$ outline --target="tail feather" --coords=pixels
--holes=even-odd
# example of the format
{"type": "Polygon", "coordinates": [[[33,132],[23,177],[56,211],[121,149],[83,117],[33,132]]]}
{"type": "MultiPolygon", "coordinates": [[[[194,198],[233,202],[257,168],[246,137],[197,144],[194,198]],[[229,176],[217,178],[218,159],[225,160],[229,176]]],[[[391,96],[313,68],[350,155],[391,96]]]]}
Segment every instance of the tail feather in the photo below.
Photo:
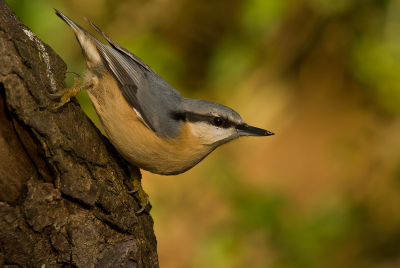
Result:
{"type": "Polygon", "coordinates": [[[58,10],[54,8],[56,15],[59,17],[71,27],[71,28],[82,31],[86,31],[83,28],[76,24],[65,15],[61,12],[58,10]]]}
{"type": "MultiPolygon", "coordinates": [[[[97,63],[101,61],[100,53],[101,53],[98,49],[102,50],[101,47],[106,46],[81,27],[75,23],[60,11],[56,9],[54,9],[57,15],[72,28],[84,53],[85,58],[88,62],[97,63]]],[[[153,74],[157,73],[152,69],[138,57],[114,41],[99,28],[86,18],[84,19],[101,35],[108,41],[113,48],[129,57],[148,71],[153,74]]]]}
{"type": "Polygon", "coordinates": [[[99,28],[93,23],[89,20],[85,18],[85,19],[101,36],[108,41],[111,46],[116,49],[125,54],[131,58],[136,62],[153,74],[156,74],[156,72],[152,69],[144,62],[138,57],[129,51],[125,48],[118,44],[113,40],[99,28]]]}
{"type": "Polygon", "coordinates": [[[56,11],[56,15],[62,19],[65,22],[72,28],[81,47],[86,60],[88,65],[94,63],[92,64],[96,64],[101,63],[101,58],[98,51],[97,47],[98,45],[102,45],[103,44],[81,27],[68,18],[68,17],[61,12],[56,9],[53,9],[56,11]]]}

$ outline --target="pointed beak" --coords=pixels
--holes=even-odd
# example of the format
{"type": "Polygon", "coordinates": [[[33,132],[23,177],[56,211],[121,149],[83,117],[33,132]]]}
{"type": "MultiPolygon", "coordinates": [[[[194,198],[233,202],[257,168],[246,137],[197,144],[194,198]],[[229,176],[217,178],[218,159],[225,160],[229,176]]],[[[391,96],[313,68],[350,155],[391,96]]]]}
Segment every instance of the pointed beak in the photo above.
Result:
{"type": "Polygon", "coordinates": [[[274,133],[263,129],[250,126],[246,125],[248,124],[245,124],[237,126],[238,134],[241,136],[267,136],[274,135],[274,133]]]}

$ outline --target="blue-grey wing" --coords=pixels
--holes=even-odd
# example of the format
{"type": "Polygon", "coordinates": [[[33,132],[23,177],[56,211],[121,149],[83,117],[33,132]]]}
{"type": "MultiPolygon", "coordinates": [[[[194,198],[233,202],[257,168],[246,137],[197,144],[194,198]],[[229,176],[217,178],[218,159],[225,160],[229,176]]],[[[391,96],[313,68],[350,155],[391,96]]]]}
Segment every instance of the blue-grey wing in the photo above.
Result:
{"type": "Polygon", "coordinates": [[[123,95],[145,125],[155,132],[156,130],[152,121],[148,116],[145,110],[144,103],[139,102],[139,96],[142,92],[142,95],[149,91],[149,85],[143,68],[142,68],[132,60],[125,55],[112,48],[101,43],[97,42],[96,46],[102,59],[104,64],[107,68],[114,76],[123,95]]]}
{"type": "Polygon", "coordinates": [[[96,46],[106,68],[114,75],[122,94],[144,124],[159,136],[166,137],[170,137],[177,134],[178,128],[173,124],[177,124],[171,118],[171,111],[176,109],[178,104],[182,101],[183,97],[153,70],[139,58],[115,42],[100,29],[88,20],[86,21],[93,27],[110,43],[112,47],[107,46],[95,39],[96,46]]]}
{"type": "Polygon", "coordinates": [[[96,39],[96,46],[105,66],[113,75],[117,82],[122,94],[144,124],[160,137],[171,137],[177,134],[179,129],[175,124],[179,124],[173,120],[171,116],[171,112],[176,110],[183,98],[180,94],[163,79],[158,75],[149,71],[135,60],[118,50],[103,44],[96,39]]]}

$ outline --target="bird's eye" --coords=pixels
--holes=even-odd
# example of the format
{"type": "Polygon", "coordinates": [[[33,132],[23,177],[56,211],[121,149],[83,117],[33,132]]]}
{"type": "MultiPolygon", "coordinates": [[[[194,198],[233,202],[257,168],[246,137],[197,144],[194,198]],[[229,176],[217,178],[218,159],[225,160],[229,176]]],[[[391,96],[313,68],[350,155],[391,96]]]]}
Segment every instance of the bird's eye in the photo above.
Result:
{"type": "Polygon", "coordinates": [[[221,118],[217,117],[215,117],[214,120],[214,125],[217,126],[222,126],[223,122],[223,120],[221,118]]]}

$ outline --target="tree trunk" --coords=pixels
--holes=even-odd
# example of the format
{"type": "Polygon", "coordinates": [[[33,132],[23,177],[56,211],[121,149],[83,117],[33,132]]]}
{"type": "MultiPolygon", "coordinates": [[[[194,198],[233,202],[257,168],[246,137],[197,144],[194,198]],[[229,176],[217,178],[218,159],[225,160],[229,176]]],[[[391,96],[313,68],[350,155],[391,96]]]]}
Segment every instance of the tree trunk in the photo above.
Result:
{"type": "MultiPolygon", "coordinates": [[[[78,103],[74,100],[57,111],[48,110],[56,104],[45,95],[65,88],[64,78],[66,65],[56,53],[47,45],[41,42],[27,27],[23,25],[3,0],[0,0],[0,267],[158,267],[156,244],[152,218],[146,211],[139,215],[134,215],[139,206],[137,202],[128,192],[133,189],[132,182],[126,172],[131,169],[109,142],[95,127],[82,111],[78,103]]],[[[140,171],[133,167],[131,173],[141,177],[140,171]]]]}

